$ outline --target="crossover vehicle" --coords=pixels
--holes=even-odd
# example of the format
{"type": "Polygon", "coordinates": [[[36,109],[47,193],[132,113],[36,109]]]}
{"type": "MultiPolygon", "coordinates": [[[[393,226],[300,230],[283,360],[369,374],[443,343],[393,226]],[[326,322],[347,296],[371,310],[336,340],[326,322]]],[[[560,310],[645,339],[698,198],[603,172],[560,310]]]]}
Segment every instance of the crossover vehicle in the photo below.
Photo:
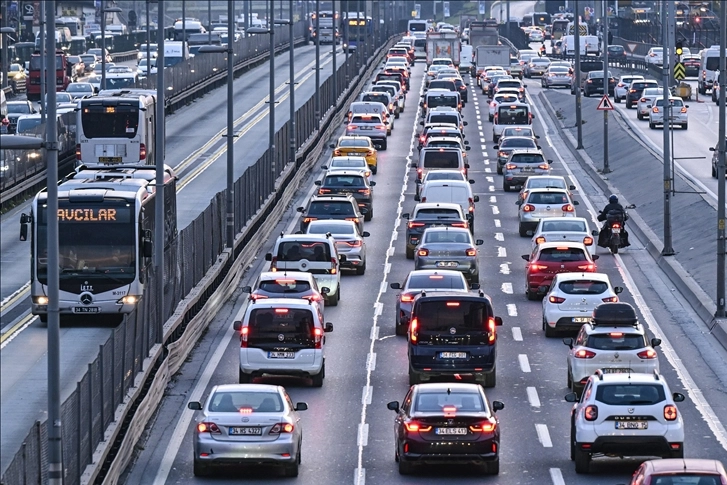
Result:
{"type": "Polygon", "coordinates": [[[412,162],[411,166],[417,170],[417,175],[416,179],[420,182],[429,170],[460,170],[466,177],[470,165],[466,163],[463,152],[457,148],[439,148],[422,148],[419,154],[419,158],[418,162],[412,162]]]}
{"type": "Polygon", "coordinates": [[[552,160],[546,160],[540,149],[524,149],[516,149],[511,152],[503,170],[503,190],[507,192],[514,186],[522,186],[528,177],[536,175],[550,175],[552,160]]]}
{"type": "Polygon", "coordinates": [[[515,150],[540,150],[540,147],[532,137],[516,136],[509,137],[501,137],[498,143],[492,147],[497,151],[497,174],[503,174],[503,170],[508,160],[511,153],[515,150]]]}
{"type": "Polygon", "coordinates": [[[642,96],[643,92],[646,88],[655,88],[659,87],[658,81],[653,80],[646,79],[642,80],[638,80],[632,81],[625,98],[626,108],[629,109],[633,107],[642,96]]]}
{"type": "Polygon", "coordinates": [[[356,114],[351,117],[346,128],[346,134],[350,136],[364,136],[369,137],[375,146],[379,147],[383,150],[387,150],[387,127],[379,114],[356,114]]]}
{"type": "Polygon", "coordinates": [[[531,188],[528,192],[525,198],[517,201],[519,208],[518,212],[519,222],[518,229],[521,237],[525,237],[532,234],[538,225],[540,221],[553,217],[576,217],[576,211],[575,207],[580,202],[572,200],[568,191],[560,189],[546,188],[531,188]]]}
{"type": "Polygon", "coordinates": [[[663,97],[663,88],[650,88],[643,89],[642,96],[638,100],[636,104],[637,115],[637,119],[642,120],[648,118],[655,101],[658,98],[663,97]]]}
{"type": "Polygon", "coordinates": [[[526,127],[531,127],[534,116],[529,104],[521,102],[509,104],[500,104],[497,108],[493,121],[492,141],[497,142],[502,133],[505,128],[526,127]]]}
{"type": "Polygon", "coordinates": [[[416,248],[419,244],[423,233],[427,227],[440,226],[444,226],[464,228],[469,228],[468,220],[464,212],[459,204],[451,203],[420,203],[415,206],[413,214],[405,213],[400,216],[407,221],[406,238],[406,255],[407,259],[414,259],[414,253],[416,248]]]}
{"type": "Polygon", "coordinates": [[[548,69],[550,65],[551,60],[546,57],[536,57],[531,59],[529,63],[525,67],[523,73],[526,78],[531,78],[534,76],[542,76],[548,69]]]}
{"type": "Polygon", "coordinates": [[[250,293],[249,300],[276,298],[307,299],[318,305],[322,314],[323,312],[323,306],[324,296],[329,293],[329,288],[325,287],[319,288],[317,282],[312,274],[308,272],[291,271],[279,272],[262,272],[253,286],[246,286],[242,287],[242,293],[250,293]]]}
{"type": "Polygon", "coordinates": [[[525,290],[526,295],[529,300],[534,300],[545,295],[549,291],[552,281],[556,274],[572,272],[593,273],[597,270],[595,262],[599,257],[590,253],[582,243],[568,242],[545,242],[537,246],[530,255],[522,255],[523,260],[528,261],[526,269],[525,290]]]}
{"type": "Polygon", "coordinates": [[[663,127],[668,124],[674,127],[678,126],[685,130],[688,129],[688,110],[689,106],[684,104],[683,98],[675,97],[669,97],[669,106],[665,107],[663,98],[656,98],[649,114],[649,128],[654,129],[659,125],[663,127]]]}
{"type": "Polygon", "coordinates": [[[306,207],[298,207],[297,210],[301,214],[300,231],[305,232],[309,223],[315,220],[326,220],[330,219],[347,220],[355,222],[359,227],[361,234],[363,231],[365,210],[360,209],[356,200],[351,194],[341,194],[334,196],[313,196],[306,207]]]}
{"type": "Polygon", "coordinates": [[[374,174],[377,174],[378,160],[378,153],[371,138],[367,136],[344,136],[340,136],[336,144],[329,145],[333,150],[333,157],[346,156],[363,156],[374,174]]]}
{"type": "MultiPolygon", "coordinates": [[[[350,123],[355,115],[378,115],[381,119],[386,127],[387,135],[390,135],[394,127],[394,117],[388,108],[388,104],[376,101],[355,101],[349,106],[348,119],[348,123],[350,123]]],[[[347,132],[347,134],[362,134],[360,133],[353,133],[347,132]]],[[[363,135],[366,136],[365,132],[363,135]]]]}
{"type": "Polygon", "coordinates": [[[318,195],[343,195],[350,194],[355,198],[360,209],[364,215],[364,220],[369,222],[373,217],[373,200],[374,192],[373,188],[377,182],[371,181],[360,171],[337,170],[327,172],[322,180],[314,181],[315,185],[319,187],[318,191],[318,195]]]}
{"type": "Polygon", "coordinates": [[[632,82],[636,80],[642,80],[645,78],[641,75],[622,75],[619,80],[615,87],[614,92],[614,103],[620,103],[622,99],[625,99],[628,91],[632,82]]]}
{"type": "Polygon", "coordinates": [[[328,171],[345,170],[363,171],[364,175],[370,178],[372,171],[369,166],[365,157],[361,156],[334,156],[326,165],[322,165],[321,168],[328,171]]]}
{"type": "Polygon", "coordinates": [[[414,258],[416,270],[439,269],[455,270],[463,273],[469,284],[475,283],[479,285],[479,269],[476,246],[482,245],[484,241],[480,239],[474,241],[471,234],[466,228],[451,228],[446,227],[430,227],[425,230],[415,252],[414,258]]]}
{"type": "Polygon", "coordinates": [[[572,74],[570,68],[567,67],[550,65],[546,71],[541,75],[541,87],[549,89],[557,86],[569,88],[572,84],[572,74]]]}
{"type": "Polygon", "coordinates": [[[307,234],[328,234],[332,235],[335,241],[338,253],[345,256],[345,260],[341,261],[340,265],[341,269],[350,269],[355,271],[357,275],[361,275],[365,274],[367,261],[366,256],[366,246],[364,238],[371,236],[367,231],[360,233],[358,227],[353,221],[339,220],[318,220],[310,223],[307,229],[307,234]]]}
{"type": "Polygon", "coordinates": [[[591,254],[595,254],[595,237],[589,229],[588,221],[582,217],[555,217],[551,218],[541,219],[533,233],[532,240],[532,248],[533,250],[540,244],[547,242],[582,242],[589,250],[591,254]]]}

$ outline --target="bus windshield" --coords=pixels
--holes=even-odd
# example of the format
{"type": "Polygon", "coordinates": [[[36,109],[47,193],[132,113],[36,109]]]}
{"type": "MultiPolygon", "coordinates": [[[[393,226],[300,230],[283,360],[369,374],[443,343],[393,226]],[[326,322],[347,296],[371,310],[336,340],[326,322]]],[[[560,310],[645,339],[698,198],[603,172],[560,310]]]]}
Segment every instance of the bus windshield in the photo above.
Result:
{"type": "MultiPolygon", "coordinates": [[[[138,106],[129,105],[105,106],[98,104],[84,106],[81,118],[83,133],[86,138],[134,138],[137,132],[139,121],[139,110],[138,106]]],[[[114,88],[118,87],[117,85],[110,83],[111,79],[106,80],[114,88]]]]}
{"type": "MultiPolygon", "coordinates": [[[[121,279],[125,283],[131,282],[135,276],[135,265],[136,257],[133,206],[122,200],[102,204],[74,203],[61,200],[59,204],[59,264],[61,281],[74,275],[83,274],[83,278],[95,277],[102,278],[121,279]]],[[[37,230],[37,276],[41,283],[46,284],[47,276],[47,213],[45,207],[39,207],[37,230]]]]}
{"type": "MultiPolygon", "coordinates": [[[[41,59],[39,55],[35,55],[31,57],[30,62],[29,70],[41,70],[41,59]]],[[[63,65],[62,56],[58,55],[56,58],[56,70],[63,70],[63,65]]]]}

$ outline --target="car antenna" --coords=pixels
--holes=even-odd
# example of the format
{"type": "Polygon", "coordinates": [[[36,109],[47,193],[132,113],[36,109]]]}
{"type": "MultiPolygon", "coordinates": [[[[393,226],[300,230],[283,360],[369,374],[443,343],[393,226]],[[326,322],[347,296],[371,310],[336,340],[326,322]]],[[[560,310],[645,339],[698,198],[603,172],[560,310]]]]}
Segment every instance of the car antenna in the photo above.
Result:
{"type": "Polygon", "coordinates": [[[447,388],[447,394],[450,395],[451,395],[451,388],[447,388]]]}

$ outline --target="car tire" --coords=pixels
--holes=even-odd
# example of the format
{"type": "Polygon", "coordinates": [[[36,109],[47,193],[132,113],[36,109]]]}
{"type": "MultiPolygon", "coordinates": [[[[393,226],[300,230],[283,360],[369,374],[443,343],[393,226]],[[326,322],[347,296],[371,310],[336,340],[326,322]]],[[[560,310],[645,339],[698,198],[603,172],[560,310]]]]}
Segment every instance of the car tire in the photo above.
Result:
{"type": "Polygon", "coordinates": [[[571,433],[569,441],[570,441],[570,459],[571,461],[575,461],[575,454],[576,446],[574,436],[575,438],[575,431],[573,427],[573,425],[571,425],[571,433]]]}
{"type": "Polygon", "coordinates": [[[210,475],[209,469],[208,465],[200,463],[199,461],[195,460],[194,459],[193,466],[193,472],[194,476],[201,477],[205,477],[210,475]]]}
{"type": "Polygon", "coordinates": [[[409,475],[413,473],[414,471],[414,464],[406,461],[400,458],[399,457],[398,466],[398,470],[400,475],[409,475]]]}
{"type": "Polygon", "coordinates": [[[381,144],[382,148],[380,148],[384,151],[387,150],[387,141],[388,140],[384,139],[381,144]]]}
{"type": "Polygon", "coordinates": [[[644,116],[640,113],[637,113],[637,119],[640,120],[644,120],[644,116]]]}
{"type": "Polygon", "coordinates": [[[717,173],[714,165],[712,165],[712,177],[716,179],[717,179],[717,173]]]}
{"type": "Polygon", "coordinates": [[[377,173],[377,168],[379,167],[375,166],[373,167],[371,167],[372,174],[376,175],[377,173]]]}
{"type": "Polygon", "coordinates": [[[240,369],[239,372],[239,377],[238,382],[241,384],[251,383],[253,378],[252,374],[248,374],[244,372],[240,369]]]}
{"type": "Polygon", "coordinates": [[[495,116],[489,115],[488,116],[488,121],[491,122],[493,121],[494,117],[495,116]]]}
{"type": "Polygon", "coordinates": [[[318,388],[322,387],[324,378],[325,376],[325,359],[319,373],[311,376],[312,386],[318,388]]]}
{"type": "Polygon", "coordinates": [[[656,124],[651,122],[649,122],[649,128],[653,130],[654,129],[656,128],[656,124]]]}
{"type": "Polygon", "coordinates": [[[682,129],[687,130],[688,128],[688,123],[684,123],[681,127],[682,129]]]}
{"type": "Polygon", "coordinates": [[[556,337],[556,329],[551,327],[545,322],[544,321],[545,327],[545,337],[548,338],[552,338],[556,337]]]}
{"type": "Polygon", "coordinates": [[[493,133],[492,140],[493,142],[497,143],[498,140],[498,136],[493,133]]]}
{"type": "Polygon", "coordinates": [[[532,291],[529,289],[527,289],[526,292],[527,299],[531,301],[534,301],[538,299],[538,295],[537,291],[532,291]]]}
{"type": "Polygon", "coordinates": [[[627,109],[631,109],[633,106],[633,104],[627,101],[626,103],[626,107],[627,109]]]}
{"type": "Polygon", "coordinates": [[[356,274],[359,275],[364,275],[366,270],[366,263],[364,262],[365,263],[361,266],[356,268],[356,274]]]}
{"type": "MultiPolygon", "coordinates": [[[[572,379],[570,369],[567,372],[567,388],[570,389],[572,388],[572,379]]],[[[571,449],[571,459],[573,459],[572,457],[573,453],[573,449],[571,449]]]]}
{"type": "Polygon", "coordinates": [[[408,325],[402,324],[401,323],[397,321],[395,324],[395,335],[400,336],[406,336],[407,334],[408,329],[408,325]]]}
{"type": "Polygon", "coordinates": [[[337,306],[340,299],[340,286],[339,288],[336,293],[336,294],[329,298],[326,302],[329,306],[337,306]]]}
{"type": "Polygon", "coordinates": [[[503,173],[503,168],[498,162],[497,167],[497,173],[498,175],[502,175],[503,173]]]}
{"type": "Polygon", "coordinates": [[[510,185],[503,181],[503,189],[505,192],[509,192],[510,190],[510,185]]]}
{"type": "Polygon", "coordinates": [[[619,97],[615,96],[614,97],[614,102],[618,104],[622,103],[621,102],[621,99],[619,97]]]}
{"type": "Polygon", "coordinates": [[[494,460],[495,461],[488,462],[483,466],[483,470],[484,474],[489,475],[499,475],[499,457],[494,460]]]}
{"type": "Polygon", "coordinates": [[[519,224],[518,230],[519,232],[520,237],[528,237],[527,230],[523,224],[519,224]]]}
{"type": "Polygon", "coordinates": [[[583,93],[585,97],[590,97],[590,93],[586,90],[585,89],[583,93]]]}
{"type": "Polygon", "coordinates": [[[406,258],[409,259],[414,259],[414,249],[410,249],[408,246],[406,249],[406,258]]]}
{"type": "Polygon", "coordinates": [[[492,371],[483,375],[482,387],[486,388],[494,388],[496,385],[497,377],[496,370],[496,366],[495,366],[492,371]]]}
{"type": "Polygon", "coordinates": [[[370,221],[373,217],[373,208],[371,208],[364,216],[364,221],[370,221]]]}
{"type": "Polygon", "coordinates": [[[574,445],[575,447],[574,452],[575,470],[577,474],[587,474],[590,472],[591,454],[583,451],[579,449],[577,441],[574,445]]]}
{"type": "Polygon", "coordinates": [[[297,477],[299,474],[299,464],[296,462],[292,464],[287,464],[283,466],[283,476],[286,477],[297,477]]]}
{"type": "Polygon", "coordinates": [[[396,112],[394,116],[396,120],[397,119],[400,117],[400,112],[397,112],[397,114],[396,112]]]}

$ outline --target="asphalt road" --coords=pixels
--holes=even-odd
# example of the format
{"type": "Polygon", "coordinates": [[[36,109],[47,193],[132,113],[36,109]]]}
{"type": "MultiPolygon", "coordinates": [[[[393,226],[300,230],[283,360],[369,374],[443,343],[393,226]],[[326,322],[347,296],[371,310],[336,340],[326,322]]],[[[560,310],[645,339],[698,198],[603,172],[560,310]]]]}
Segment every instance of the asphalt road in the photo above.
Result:
{"type": "MultiPolygon", "coordinates": [[[[26,285],[29,279],[30,257],[28,242],[19,242],[19,214],[28,210],[29,202],[3,215],[0,224],[1,259],[0,264],[0,293],[3,301],[1,309],[0,378],[0,447],[8,452],[0,453],[0,469],[5,469],[35,421],[43,419],[47,408],[47,376],[46,327],[29,313],[30,300],[26,285]]],[[[177,168],[180,179],[178,187],[178,226],[184,229],[208,204],[215,193],[225,188],[226,158],[225,141],[217,134],[226,129],[226,95],[223,87],[179,110],[167,118],[167,139],[166,164],[177,168]]],[[[239,177],[247,167],[255,162],[267,148],[268,121],[266,100],[269,93],[269,64],[265,63],[237,78],[234,85],[236,132],[240,136],[235,139],[235,177],[239,177]]],[[[72,391],[98,353],[98,349],[109,337],[111,329],[64,326],[61,331],[61,396],[64,400],[72,391]]],[[[315,45],[296,48],[296,107],[303,105],[315,93],[315,45]]],[[[275,83],[276,89],[276,125],[278,129],[286,123],[289,114],[288,91],[288,52],[276,57],[275,83]]],[[[332,55],[330,46],[321,46],[321,83],[330,76],[332,55]]],[[[345,59],[339,48],[337,61],[339,68],[345,59]]]]}
{"type": "MultiPolygon", "coordinates": [[[[394,460],[393,413],[385,408],[388,401],[402,399],[408,389],[406,340],[393,334],[396,291],[388,289],[389,282],[401,281],[414,264],[404,256],[404,225],[398,215],[413,209],[413,171],[406,165],[417,150],[410,148],[420,120],[415,112],[424,66],[419,63],[413,70],[413,80],[406,111],[398,120],[387,151],[380,152],[375,192],[376,220],[367,223],[368,271],[364,276],[344,276],[342,284],[342,301],[338,307],[326,309],[326,320],[334,323],[335,331],[327,336],[327,371],[323,388],[313,389],[305,381],[272,377],[256,381],[284,385],[294,401],[307,401],[309,410],[301,414],[304,431],[302,470],[297,482],[316,484],[472,483],[525,484],[613,484],[627,482],[640,459],[595,459],[592,476],[577,476],[568,455],[570,405],[562,400],[566,392],[566,348],[559,339],[546,339],[541,329],[541,303],[527,301],[524,294],[524,263],[519,255],[530,252],[530,239],[517,236],[516,193],[504,193],[495,170],[496,157],[491,141],[491,126],[486,117],[487,101],[471,87],[471,100],[464,109],[467,137],[473,149],[468,152],[475,193],[479,195],[475,236],[486,240],[479,253],[481,283],[504,321],[498,336],[498,384],[487,392],[489,398],[504,401],[505,409],[499,413],[502,432],[500,476],[484,478],[462,467],[427,467],[412,477],[399,476],[394,460]]],[[[686,424],[685,456],[727,460],[727,434],[722,424],[727,418],[727,403],[722,392],[727,382],[727,353],[715,343],[682,296],[675,291],[634,236],[631,247],[614,257],[599,248],[598,269],[608,274],[613,284],[627,287],[621,299],[635,305],[651,334],[665,341],[659,349],[661,370],[674,392],[684,392],[688,399],[678,407],[686,424]]],[[[193,413],[185,408],[188,401],[205,399],[212,385],[237,382],[239,340],[230,325],[246,301],[239,293],[228,301],[170,387],[123,482],[130,484],[195,483],[235,483],[243,476],[252,483],[279,483],[277,474],[267,468],[223,470],[217,479],[196,479],[192,473],[193,413]]],[[[536,128],[547,157],[554,160],[553,173],[569,177],[577,187],[578,214],[591,219],[606,200],[568,154],[562,139],[536,102],[536,128]]],[[[312,174],[293,207],[304,204],[321,172],[312,174]]],[[[278,226],[288,232],[298,223],[298,214],[290,209],[278,226]]],[[[248,272],[242,285],[249,284],[266,265],[261,256],[248,272]]],[[[529,90],[536,91],[539,81],[528,81],[529,90]]],[[[264,251],[273,246],[272,238],[264,251]]]]}

